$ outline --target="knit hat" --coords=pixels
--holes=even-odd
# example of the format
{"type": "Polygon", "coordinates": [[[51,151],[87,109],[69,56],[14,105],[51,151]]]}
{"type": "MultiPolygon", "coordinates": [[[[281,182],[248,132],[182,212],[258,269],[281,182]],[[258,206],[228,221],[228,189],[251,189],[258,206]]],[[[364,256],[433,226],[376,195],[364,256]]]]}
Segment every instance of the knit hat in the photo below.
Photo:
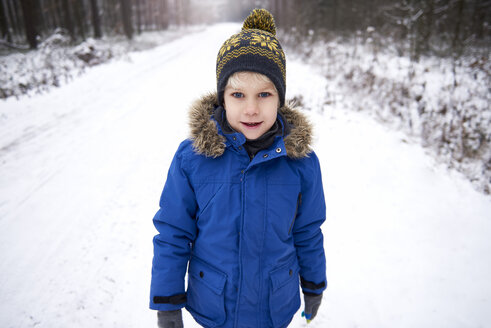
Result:
{"type": "Polygon", "coordinates": [[[274,84],[279,94],[280,107],[284,105],[285,100],[286,80],[286,63],[284,53],[276,37],[276,29],[273,16],[266,9],[254,9],[250,15],[245,19],[241,32],[231,36],[221,47],[218,54],[216,67],[218,102],[219,104],[223,104],[223,96],[225,87],[230,76],[236,72],[243,71],[252,71],[266,75],[274,84]]]}

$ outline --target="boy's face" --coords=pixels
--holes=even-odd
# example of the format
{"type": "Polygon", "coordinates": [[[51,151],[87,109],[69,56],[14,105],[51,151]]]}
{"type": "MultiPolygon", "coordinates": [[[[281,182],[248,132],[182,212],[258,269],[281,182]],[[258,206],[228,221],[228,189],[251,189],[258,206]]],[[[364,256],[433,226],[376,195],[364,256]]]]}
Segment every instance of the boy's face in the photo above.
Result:
{"type": "Polygon", "coordinates": [[[232,128],[241,133],[249,140],[257,139],[271,128],[276,120],[279,103],[279,97],[274,85],[270,80],[262,81],[249,72],[239,72],[238,85],[233,86],[227,85],[224,92],[224,107],[226,111],[226,118],[232,128]]]}

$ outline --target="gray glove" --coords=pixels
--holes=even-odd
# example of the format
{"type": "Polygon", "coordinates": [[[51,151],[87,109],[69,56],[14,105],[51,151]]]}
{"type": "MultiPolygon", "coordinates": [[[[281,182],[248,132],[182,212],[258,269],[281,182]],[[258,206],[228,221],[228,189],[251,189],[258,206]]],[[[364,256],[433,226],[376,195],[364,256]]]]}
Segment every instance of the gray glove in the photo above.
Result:
{"type": "Polygon", "coordinates": [[[301,314],[307,319],[307,323],[314,319],[320,306],[322,299],[322,293],[318,295],[317,294],[309,293],[304,293],[304,297],[305,309],[303,313],[301,314]]]}
{"type": "Polygon", "coordinates": [[[183,328],[182,313],[180,308],[179,310],[167,311],[159,311],[157,312],[158,320],[158,327],[161,328],[183,328]]]}

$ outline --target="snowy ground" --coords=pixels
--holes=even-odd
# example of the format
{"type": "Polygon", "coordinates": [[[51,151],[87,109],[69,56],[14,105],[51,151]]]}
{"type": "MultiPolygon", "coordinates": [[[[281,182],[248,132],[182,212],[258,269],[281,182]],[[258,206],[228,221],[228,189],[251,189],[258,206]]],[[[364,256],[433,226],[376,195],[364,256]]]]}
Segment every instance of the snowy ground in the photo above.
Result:
{"type": "Polygon", "coordinates": [[[288,46],[288,53],[315,68],[330,81],[324,92],[326,104],[356,111],[366,111],[378,120],[420,140],[421,144],[431,152],[438,161],[463,173],[473,184],[476,189],[487,194],[491,194],[491,94],[488,89],[491,84],[491,62],[486,60],[487,55],[478,55],[480,49],[474,48],[475,54],[462,56],[458,59],[432,56],[422,56],[418,61],[399,55],[387,38],[376,36],[377,43],[370,38],[364,42],[361,34],[353,35],[349,38],[319,37],[314,41],[283,32],[280,39],[288,46]],[[388,43],[382,47],[379,42],[388,43]]]}
{"type": "MultiPolygon", "coordinates": [[[[69,84],[45,94],[0,101],[0,327],[155,327],[156,314],[148,308],[153,229],[152,220],[170,161],[179,142],[186,137],[186,108],[196,96],[213,89],[215,57],[219,46],[239,25],[222,24],[148,51],[130,54],[130,58],[95,67],[69,84]]],[[[315,148],[321,160],[328,207],[328,219],[324,226],[329,286],[318,316],[308,327],[487,327],[491,319],[491,263],[486,259],[491,252],[491,199],[475,191],[465,178],[438,165],[414,142],[400,133],[387,129],[365,114],[343,111],[340,103],[319,112],[309,112],[317,133],[315,148]]],[[[326,81],[314,69],[291,60],[288,64],[288,90],[290,97],[301,93],[309,107],[316,108],[324,103],[322,96],[326,81]]],[[[291,327],[305,327],[299,310],[291,327]]],[[[185,312],[185,327],[197,327],[191,317],[185,312]]]]}
{"type": "Polygon", "coordinates": [[[130,41],[124,35],[105,36],[100,39],[88,38],[76,46],[72,45],[70,37],[64,29],[58,29],[40,43],[37,51],[17,52],[0,48],[0,98],[17,97],[26,94],[38,94],[49,91],[55,86],[59,86],[71,81],[78,76],[82,75],[89,67],[101,64],[111,60],[124,58],[128,52],[142,51],[176,39],[186,34],[202,30],[204,26],[199,25],[182,27],[172,26],[164,31],[149,31],[136,35],[130,41]]]}

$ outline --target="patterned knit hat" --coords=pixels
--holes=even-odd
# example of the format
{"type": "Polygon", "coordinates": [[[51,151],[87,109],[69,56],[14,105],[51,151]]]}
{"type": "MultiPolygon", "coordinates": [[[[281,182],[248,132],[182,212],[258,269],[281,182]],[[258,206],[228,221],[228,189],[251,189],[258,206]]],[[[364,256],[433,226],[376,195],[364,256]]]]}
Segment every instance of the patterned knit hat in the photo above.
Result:
{"type": "Polygon", "coordinates": [[[279,94],[280,106],[283,106],[285,101],[286,79],[286,65],[284,53],[276,37],[276,29],[273,16],[266,9],[254,9],[250,15],[245,19],[241,32],[230,37],[222,46],[219,51],[217,58],[216,71],[217,81],[218,103],[223,105],[223,96],[225,87],[230,76],[236,72],[243,71],[251,71],[260,73],[266,75],[274,84],[279,94]]]}

